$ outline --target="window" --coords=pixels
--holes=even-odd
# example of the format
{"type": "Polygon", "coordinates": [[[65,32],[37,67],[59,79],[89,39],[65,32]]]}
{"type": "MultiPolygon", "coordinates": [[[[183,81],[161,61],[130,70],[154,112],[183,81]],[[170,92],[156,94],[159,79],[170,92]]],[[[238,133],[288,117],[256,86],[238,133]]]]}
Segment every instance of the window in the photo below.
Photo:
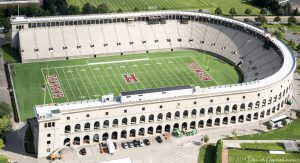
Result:
{"type": "Polygon", "coordinates": [[[213,103],[213,99],[211,99],[210,102],[213,103]]]}
{"type": "Polygon", "coordinates": [[[52,122],[52,127],[55,127],[55,122],[52,122]]]}
{"type": "Polygon", "coordinates": [[[49,148],[47,148],[46,151],[49,152],[52,150],[49,148]]]}
{"type": "Polygon", "coordinates": [[[51,145],[51,141],[47,141],[48,146],[50,143],[51,145]]]}
{"type": "Polygon", "coordinates": [[[194,105],[198,104],[197,103],[197,101],[194,101],[194,105]]]}
{"type": "Polygon", "coordinates": [[[243,99],[245,99],[245,96],[243,96],[243,99]]]}
{"type": "Polygon", "coordinates": [[[47,123],[45,123],[44,126],[44,128],[47,128],[47,123]]]}
{"type": "Polygon", "coordinates": [[[125,108],[124,113],[127,113],[127,109],[126,110],[125,108]]]}
{"type": "Polygon", "coordinates": [[[88,114],[86,114],[86,117],[90,117],[90,115],[88,114]]]}
{"type": "Polygon", "coordinates": [[[271,93],[273,90],[270,90],[271,93]]]}
{"type": "Polygon", "coordinates": [[[51,137],[51,134],[49,133],[48,132],[47,137],[51,137]]]}
{"type": "Polygon", "coordinates": [[[105,112],[105,115],[109,115],[109,112],[105,112]]]}
{"type": "Polygon", "coordinates": [[[48,127],[51,127],[51,122],[49,122],[48,125],[48,127]]]}
{"type": "Polygon", "coordinates": [[[259,92],[257,96],[260,96],[260,94],[259,92]]]}
{"type": "Polygon", "coordinates": [[[70,117],[67,117],[67,120],[70,120],[70,117]]]}
{"type": "Polygon", "coordinates": [[[227,101],[229,101],[229,97],[227,97],[227,101]]]}
{"type": "Polygon", "coordinates": [[[142,111],[145,111],[145,107],[142,107],[142,111]]]}
{"type": "Polygon", "coordinates": [[[164,107],[162,106],[161,104],[159,107],[160,109],[164,107]]]}

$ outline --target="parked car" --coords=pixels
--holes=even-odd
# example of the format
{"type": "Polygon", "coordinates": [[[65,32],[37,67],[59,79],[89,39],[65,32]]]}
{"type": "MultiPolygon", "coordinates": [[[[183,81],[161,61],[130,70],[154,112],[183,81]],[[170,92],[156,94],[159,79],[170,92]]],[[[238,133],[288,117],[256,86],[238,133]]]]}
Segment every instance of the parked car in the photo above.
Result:
{"type": "Polygon", "coordinates": [[[123,148],[126,149],[128,148],[128,143],[127,142],[123,142],[121,143],[123,148]]]}
{"type": "Polygon", "coordinates": [[[133,143],[134,147],[138,147],[139,145],[139,141],[137,140],[133,140],[133,143]]]}
{"type": "Polygon", "coordinates": [[[145,146],[144,142],[142,140],[138,140],[139,142],[139,146],[141,147],[145,146]]]}
{"type": "Polygon", "coordinates": [[[161,137],[159,136],[155,137],[155,138],[158,143],[162,143],[163,141],[161,137]]]}
{"type": "Polygon", "coordinates": [[[117,144],[118,143],[114,142],[113,143],[115,147],[116,150],[117,148],[117,144]]]}
{"type": "Polygon", "coordinates": [[[128,142],[128,144],[129,148],[133,148],[134,146],[133,142],[128,142]]]}
{"type": "Polygon", "coordinates": [[[79,151],[81,155],[86,155],[86,148],[83,148],[79,151]]]}
{"type": "Polygon", "coordinates": [[[144,139],[144,143],[149,146],[150,144],[150,143],[149,139],[144,139]]]}

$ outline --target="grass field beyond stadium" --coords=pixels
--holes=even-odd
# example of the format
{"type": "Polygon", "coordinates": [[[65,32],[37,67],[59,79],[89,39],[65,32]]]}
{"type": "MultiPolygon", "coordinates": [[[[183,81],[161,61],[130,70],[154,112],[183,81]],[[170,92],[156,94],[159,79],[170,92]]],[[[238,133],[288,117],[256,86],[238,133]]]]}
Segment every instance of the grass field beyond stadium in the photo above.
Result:
{"type": "Polygon", "coordinates": [[[204,87],[237,83],[241,82],[241,77],[238,71],[231,65],[214,57],[194,51],[175,51],[173,52],[161,52],[146,54],[139,54],[119,56],[110,56],[86,59],[69,60],[23,64],[12,64],[14,73],[13,78],[18,104],[20,111],[21,119],[24,120],[33,116],[33,107],[39,104],[58,103],[85,100],[96,99],[100,97],[111,93],[118,97],[121,92],[146,89],[185,85],[190,85],[204,87]],[[195,67],[203,71],[202,75],[206,75],[207,78],[202,78],[197,71],[191,68],[191,64],[195,67]],[[56,92],[60,92],[58,96],[53,92],[53,85],[56,86],[56,92]]]}

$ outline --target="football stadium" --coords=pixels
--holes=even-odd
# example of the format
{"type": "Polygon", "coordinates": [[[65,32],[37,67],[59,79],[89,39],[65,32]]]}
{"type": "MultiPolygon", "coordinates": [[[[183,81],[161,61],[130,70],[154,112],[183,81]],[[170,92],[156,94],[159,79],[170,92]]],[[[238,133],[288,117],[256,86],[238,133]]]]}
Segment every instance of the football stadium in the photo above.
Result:
{"type": "Polygon", "coordinates": [[[22,64],[10,64],[9,69],[14,90],[14,95],[20,118],[24,120],[34,117],[34,136],[35,148],[38,157],[45,157],[62,148],[86,144],[97,143],[108,139],[119,140],[167,133],[171,133],[176,129],[186,130],[195,129],[201,133],[201,129],[221,127],[257,121],[275,114],[285,106],[290,98],[292,93],[293,74],[296,67],[296,61],[293,54],[287,46],[264,30],[242,22],[219,16],[193,12],[169,11],[124,13],[116,14],[64,16],[31,18],[21,17],[15,17],[11,19],[12,25],[12,46],[19,49],[21,56],[22,64]]]}

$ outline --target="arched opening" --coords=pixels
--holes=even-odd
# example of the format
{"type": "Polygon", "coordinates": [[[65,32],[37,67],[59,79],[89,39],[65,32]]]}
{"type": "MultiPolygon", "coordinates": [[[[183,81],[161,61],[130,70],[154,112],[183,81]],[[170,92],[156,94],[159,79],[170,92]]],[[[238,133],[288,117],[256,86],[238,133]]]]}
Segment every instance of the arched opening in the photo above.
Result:
{"type": "Polygon", "coordinates": [[[276,95],[273,100],[273,102],[276,102],[277,100],[277,95],[276,95]]]}
{"type": "Polygon", "coordinates": [[[285,106],[284,105],[284,101],[281,102],[281,107],[285,106]]]}
{"type": "Polygon", "coordinates": [[[81,125],[80,124],[76,124],[75,126],[75,130],[73,131],[77,132],[81,130],[81,125]]]}
{"type": "Polygon", "coordinates": [[[271,112],[271,110],[269,108],[267,111],[267,115],[269,116],[271,112]]]}
{"type": "Polygon", "coordinates": [[[276,109],[275,105],[272,109],[272,113],[275,113],[276,109]]]}
{"type": "Polygon", "coordinates": [[[216,110],[216,114],[221,114],[221,106],[218,106],[216,110]]]}
{"type": "Polygon", "coordinates": [[[100,125],[99,121],[96,121],[94,124],[94,129],[100,129],[100,125]]]}
{"type": "Polygon", "coordinates": [[[175,119],[179,119],[180,117],[180,113],[181,112],[177,111],[175,113],[175,119]]]}
{"type": "Polygon", "coordinates": [[[131,120],[131,124],[136,124],[136,117],[132,117],[131,120]]]}
{"type": "Polygon", "coordinates": [[[280,91],[278,98],[279,99],[281,99],[281,95],[282,95],[280,91]]]}
{"type": "Polygon", "coordinates": [[[240,106],[240,111],[244,111],[245,109],[245,104],[243,102],[240,106]]]}
{"type": "Polygon", "coordinates": [[[235,104],[232,106],[232,110],[233,112],[237,112],[237,105],[235,104]]]}
{"type": "Polygon", "coordinates": [[[266,100],[265,98],[262,102],[262,105],[263,107],[266,106],[266,100]]]}
{"type": "Polygon", "coordinates": [[[115,131],[114,131],[111,136],[112,141],[113,140],[117,140],[118,136],[118,133],[115,131]]]}
{"type": "Polygon", "coordinates": [[[149,122],[153,122],[154,120],[154,115],[152,113],[149,117],[149,122]]]}
{"type": "Polygon", "coordinates": [[[171,118],[171,113],[169,111],[166,115],[166,120],[170,120],[171,118]]]}
{"type": "Polygon", "coordinates": [[[165,132],[166,132],[170,133],[171,129],[171,126],[169,124],[165,126],[165,132]]]}
{"type": "Polygon", "coordinates": [[[241,115],[239,117],[239,122],[242,123],[244,122],[244,117],[245,116],[241,115]]]}
{"type": "Polygon", "coordinates": [[[229,113],[229,105],[226,105],[224,109],[224,113],[229,113]]]}
{"type": "Polygon", "coordinates": [[[190,128],[193,129],[195,129],[195,121],[192,121],[190,124],[190,128]]]}
{"type": "Polygon", "coordinates": [[[203,107],[200,111],[200,116],[206,115],[205,114],[205,109],[203,107]]]}
{"type": "Polygon", "coordinates": [[[222,124],[227,125],[228,123],[228,117],[224,117],[222,123],[222,124]]]}
{"type": "Polygon", "coordinates": [[[213,114],[213,108],[211,106],[208,110],[208,114],[213,114]]]}
{"type": "Polygon", "coordinates": [[[236,116],[232,116],[230,120],[231,125],[232,124],[235,124],[236,122],[236,116]]]}
{"type": "Polygon", "coordinates": [[[162,125],[161,127],[160,125],[156,127],[156,134],[161,134],[162,132],[162,125]]]}
{"type": "Polygon", "coordinates": [[[204,126],[204,121],[202,120],[201,119],[198,123],[198,128],[203,128],[204,126]]]}
{"type": "Polygon", "coordinates": [[[253,115],[253,119],[256,120],[258,119],[258,112],[257,112],[253,115]]]}
{"type": "Polygon", "coordinates": [[[99,134],[94,134],[93,138],[93,142],[99,142],[99,134]]]}
{"type": "Polygon", "coordinates": [[[122,126],[127,125],[128,121],[127,118],[123,118],[122,121],[122,125],[124,125],[122,126]]]}
{"type": "Polygon", "coordinates": [[[83,141],[83,143],[88,144],[90,143],[90,139],[89,135],[85,135],[87,136],[84,136],[83,141]]]}
{"type": "Polygon", "coordinates": [[[188,110],[185,110],[183,113],[183,118],[188,118],[188,110]]]}
{"type": "Polygon", "coordinates": [[[277,110],[280,110],[280,103],[278,103],[277,108],[277,110]]]}
{"type": "Polygon", "coordinates": [[[265,114],[265,111],[262,111],[260,115],[260,118],[264,118],[265,114]]]}
{"type": "Polygon", "coordinates": [[[260,101],[257,101],[255,104],[255,109],[258,109],[260,106],[260,101]]]}
{"type": "Polygon", "coordinates": [[[108,133],[104,133],[102,136],[102,141],[106,141],[107,140],[109,136],[108,133]]]}
{"type": "Polygon", "coordinates": [[[252,110],[253,104],[251,101],[248,105],[248,110],[252,110]]]}
{"type": "Polygon", "coordinates": [[[270,97],[268,101],[268,104],[271,104],[272,102],[272,97],[270,97]]]}
{"type": "Polygon", "coordinates": [[[84,128],[85,132],[87,130],[90,130],[90,123],[85,123],[84,128]]]}
{"type": "Polygon", "coordinates": [[[127,131],[126,130],[122,130],[121,133],[121,138],[125,138],[126,140],[127,136],[127,131]]]}
{"type": "Polygon", "coordinates": [[[145,116],[143,114],[140,118],[140,123],[145,123],[145,116]]]}
{"type": "Polygon", "coordinates": [[[187,123],[185,122],[183,123],[182,124],[182,130],[186,130],[187,128],[187,123]]]}
{"type": "Polygon", "coordinates": [[[136,135],[136,130],[135,129],[131,129],[130,132],[129,137],[135,137],[136,135]]]}
{"type": "Polygon", "coordinates": [[[173,126],[174,131],[175,129],[179,129],[179,124],[177,123],[176,122],[173,126]]]}
{"type": "Polygon", "coordinates": [[[196,117],[197,111],[196,109],[193,109],[191,113],[191,115],[192,117],[196,117]]]}
{"type": "Polygon", "coordinates": [[[160,121],[163,119],[163,114],[161,113],[159,113],[157,117],[157,120],[160,121]]]}
{"type": "Polygon", "coordinates": [[[216,126],[220,126],[220,118],[216,118],[215,121],[214,125],[216,126]]]}
{"type": "Polygon", "coordinates": [[[147,132],[149,135],[153,135],[153,127],[149,127],[147,132]]]}
{"type": "Polygon", "coordinates": [[[80,137],[75,137],[73,141],[73,145],[80,145],[80,137]]]}
{"type": "Polygon", "coordinates": [[[68,126],[65,126],[65,133],[71,133],[71,129],[70,125],[66,125],[68,126]]]}
{"type": "Polygon", "coordinates": [[[113,127],[118,127],[118,119],[114,119],[113,122],[113,127]]]}
{"type": "Polygon", "coordinates": [[[144,128],[140,128],[139,130],[139,134],[137,135],[141,136],[144,136],[145,134],[145,129],[144,128]]]}
{"type": "Polygon", "coordinates": [[[109,121],[107,120],[105,120],[103,124],[103,128],[109,128],[109,121]]]}
{"type": "Polygon", "coordinates": [[[248,114],[246,117],[246,121],[249,121],[250,122],[252,117],[251,114],[248,114]]]}
{"type": "Polygon", "coordinates": [[[64,146],[66,146],[70,147],[70,138],[66,138],[65,140],[64,138],[64,146]]]}
{"type": "Polygon", "coordinates": [[[212,127],[212,120],[210,119],[208,119],[206,125],[206,127],[212,127]]]}

